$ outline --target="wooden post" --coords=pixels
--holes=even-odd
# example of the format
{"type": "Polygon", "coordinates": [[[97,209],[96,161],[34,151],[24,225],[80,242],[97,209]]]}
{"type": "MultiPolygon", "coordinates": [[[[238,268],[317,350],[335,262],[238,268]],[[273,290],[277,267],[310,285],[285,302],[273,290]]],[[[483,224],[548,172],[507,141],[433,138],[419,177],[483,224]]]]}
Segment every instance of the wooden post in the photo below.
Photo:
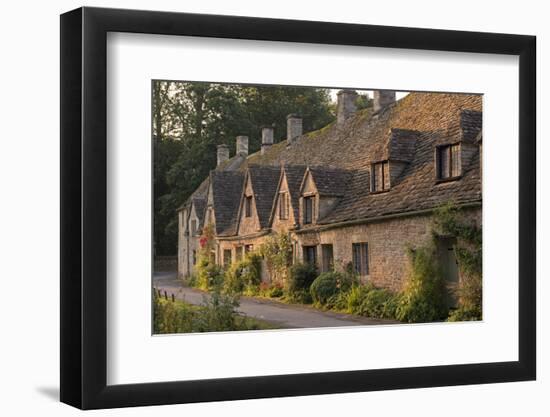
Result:
{"type": "Polygon", "coordinates": [[[173,293],[171,295],[172,302],[175,302],[175,297],[173,293]]]}
{"type": "Polygon", "coordinates": [[[167,301],[168,299],[168,297],[167,292],[168,291],[164,290],[164,297],[167,301]]]}

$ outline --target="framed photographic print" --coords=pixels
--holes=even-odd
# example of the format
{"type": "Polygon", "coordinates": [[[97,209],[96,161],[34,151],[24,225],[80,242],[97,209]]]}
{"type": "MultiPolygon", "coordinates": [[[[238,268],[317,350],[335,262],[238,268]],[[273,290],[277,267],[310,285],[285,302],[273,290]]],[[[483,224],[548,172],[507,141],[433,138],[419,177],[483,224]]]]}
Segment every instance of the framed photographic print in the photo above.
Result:
{"type": "Polygon", "coordinates": [[[530,36],[112,9],[82,8],[61,15],[61,401],[85,409],[533,380],[536,376],[535,257],[535,38],[530,36]]]}

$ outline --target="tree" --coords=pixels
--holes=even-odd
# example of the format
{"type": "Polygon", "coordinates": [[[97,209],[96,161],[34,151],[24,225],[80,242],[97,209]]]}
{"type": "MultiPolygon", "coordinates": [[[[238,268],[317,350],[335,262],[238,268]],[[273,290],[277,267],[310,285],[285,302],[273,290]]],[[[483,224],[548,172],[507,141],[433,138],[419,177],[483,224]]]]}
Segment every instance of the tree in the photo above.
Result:
{"type": "Polygon", "coordinates": [[[154,240],[157,254],[175,254],[177,247],[177,208],[185,201],[216,166],[216,146],[227,143],[234,154],[236,135],[245,135],[249,136],[249,153],[259,151],[261,144],[260,128],[265,124],[274,125],[276,141],[286,137],[286,116],[291,113],[299,113],[304,119],[304,131],[317,130],[335,119],[328,89],[294,87],[248,86],[232,84],[189,82],[155,81],[152,88],[153,101],[154,173],[154,240]]]}

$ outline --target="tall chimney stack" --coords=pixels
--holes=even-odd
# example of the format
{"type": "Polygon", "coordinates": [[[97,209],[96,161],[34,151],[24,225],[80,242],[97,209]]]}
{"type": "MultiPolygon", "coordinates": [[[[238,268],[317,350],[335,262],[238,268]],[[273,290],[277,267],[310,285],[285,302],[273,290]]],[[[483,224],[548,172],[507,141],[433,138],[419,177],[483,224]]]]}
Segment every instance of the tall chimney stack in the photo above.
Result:
{"type": "Polygon", "coordinates": [[[274,131],[273,127],[269,126],[264,126],[261,130],[262,139],[261,146],[261,154],[263,155],[273,144],[274,131]]]}
{"type": "Polygon", "coordinates": [[[385,107],[395,102],[396,100],[396,95],[395,91],[387,90],[374,90],[373,110],[376,112],[385,107]]]}
{"type": "Polygon", "coordinates": [[[337,94],[337,124],[340,125],[348,118],[357,110],[356,103],[357,96],[357,92],[353,90],[346,89],[344,90],[340,90],[337,94]]]}
{"type": "Polygon", "coordinates": [[[229,159],[229,147],[225,144],[221,144],[217,146],[217,166],[218,166],[229,159]]]}
{"type": "Polygon", "coordinates": [[[289,114],[287,117],[287,144],[291,144],[295,139],[302,135],[303,131],[302,123],[302,119],[299,115],[295,114],[289,114]]]}
{"type": "Polygon", "coordinates": [[[236,154],[242,156],[246,157],[248,154],[248,136],[237,136],[236,139],[236,154]]]}

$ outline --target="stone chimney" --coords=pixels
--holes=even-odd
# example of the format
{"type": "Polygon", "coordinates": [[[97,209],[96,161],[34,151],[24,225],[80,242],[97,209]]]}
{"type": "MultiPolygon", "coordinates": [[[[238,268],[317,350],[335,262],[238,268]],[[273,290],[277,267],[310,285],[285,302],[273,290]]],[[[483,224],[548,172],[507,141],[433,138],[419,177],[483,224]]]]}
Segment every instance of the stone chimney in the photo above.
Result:
{"type": "Polygon", "coordinates": [[[355,112],[357,108],[355,103],[357,98],[357,92],[354,90],[344,89],[346,90],[340,90],[337,94],[337,124],[340,125],[355,112]]]}
{"type": "Polygon", "coordinates": [[[303,131],[302,123],[302,119],[299,115],[295,114],[289,114],[287,117],[287,144],[291,144],[296,138],[302,135],[303,131]]]}
{"type": "Polygon", "coordinates": [[[395,91],[387,90],[374,90],[373,110],[376,112],[385,107],[395,102],[396,100],[396,95],[395,91]]]}
{"type": "Polygon", "coordinates": [[[217,146],[217,166],[218,166],[229,159],[229,147],[225,144],[221,144],[217,146]]]}
{"type": "Polygon", "coordinates": [[[261,146],[261,154],[263,155],[273,144],[274,131],[273,127],[269,126],[264,126],[261,130],[262,137],[261,146]]]}
{"type": "Polygon", "coordinates": [[[236,154],[239,155],[246,157],[248,154],[248,136],[237,136],[236,139],[236,154]]]}

